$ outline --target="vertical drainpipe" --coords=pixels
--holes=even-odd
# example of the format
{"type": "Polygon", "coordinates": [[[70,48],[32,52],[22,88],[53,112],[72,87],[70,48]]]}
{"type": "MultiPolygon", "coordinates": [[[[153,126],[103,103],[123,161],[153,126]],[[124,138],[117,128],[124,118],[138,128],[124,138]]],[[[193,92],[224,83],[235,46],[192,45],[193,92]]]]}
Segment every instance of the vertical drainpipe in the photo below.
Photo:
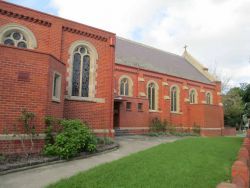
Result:
{"type": "Polygon", "coordinates": [[[114,102],[114,75],[115,59],[115,52],[116,35],[113,36],[109,38],[110,53],[112,60],[112,73],[111,90],[111,109],[110,120],[110,124],[109,135],[112,136],[113,136],[114,133],[112,133],[113,127],[114,125],[113,124],[114,102]]]}

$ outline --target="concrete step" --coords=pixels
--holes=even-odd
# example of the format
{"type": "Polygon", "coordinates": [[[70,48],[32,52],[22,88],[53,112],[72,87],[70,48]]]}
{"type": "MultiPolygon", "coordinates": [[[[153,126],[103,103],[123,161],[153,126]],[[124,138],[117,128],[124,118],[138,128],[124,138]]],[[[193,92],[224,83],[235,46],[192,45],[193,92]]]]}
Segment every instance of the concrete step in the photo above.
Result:
{"type": "Polygon", "coordinates": [[[115,136],[123,136],[130,135],[129,130],[127,129],[121,129],[117,128],[116,130],[115,128],[115,136]]]}

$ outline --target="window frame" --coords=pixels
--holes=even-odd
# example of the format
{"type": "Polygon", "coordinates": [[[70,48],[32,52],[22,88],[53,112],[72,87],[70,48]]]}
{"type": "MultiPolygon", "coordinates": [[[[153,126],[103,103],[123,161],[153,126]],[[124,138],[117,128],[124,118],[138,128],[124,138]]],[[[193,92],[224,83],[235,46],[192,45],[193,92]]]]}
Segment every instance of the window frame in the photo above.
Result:
{"type": "MultiPolygon", "coordinates": [[[[22,34],[26,39],[27,50],[28,49],[33,49],[37,48],[37,41],[35,36],[32,31],[28,28],[24,26],[14,23],[10,23],[5,25],[4,25],[0,27],[0,43],[4,45],[4,40],[6,35],[12,32],[18,32],[22,34]]],[[[14,46],[11,47],[15,47],[19,48],[20,47],[14,46]]]]}
{"type": "Polygon", "coordinates": [[[197,104],[198,102],[198,97],[197,90],[193,88],[192,87],[189,91],[189,103],[192,104],[197,104]],[[193,91],[194,95],[192,98],[191,95],[193,91]],[[194,99],[194,101],[191,100],[194,99]]]}
{"type": "Polygon", "coordinates": [[[130,77],[127,75],[124,75],[120,76],[120,77],[118,81],[118,84],[119,96],[130,97],[134,96],[133,95],[133,82],[131,78],[132,77],[130,77]],[[121,93],[121,82],[123,79],[127,79],[128,89],[128,94],[127,96],[125,91],[124,89],[124,94],[121,93]]]}
{"type": "Polygon", "coordinates": [[[206,104],[211,105],[213,104],[213,97],[212,92],[208,91],[205,93],[205,98],[206,104]],[[208,95],[210,95],[209,98],[209,103],[208,100],[208,95]]]}
{"type": "Polygon", "coordinates": [[[139,103],[137,103],[137,108],[138,112],[143,112],[143,103],[141,102],[139,103]],[[138,107],[141,105],[141,108],[138,107]]]}
{"type": "Polygon", "coordinates": [[[52,88],[52,101],[59,102],[61,101],[61,95],[62,81],[62,77],[60,73],[56,71],[53,72],[52,88]],[[55,87],[55,76],[58,76],[59,78],[59,80],[56,86],[56,89],[58,93],[58,96],[56,96],[54,95],[55,87]]]}
{"type": "Polygon", "coordinates": [[[132,111],[132,102],[126,102],[126,111],[132,111]],[[129,108],[128,109],[128,107],[129,107],[129,108]]]}
{"type": "Polygon", "coordinates": [[[94,46],[94,45],[87,41],[83,40],[78,40],[74,42],[73,42],[70,47],[68,52],[69,54],[69,58],[68,63],[69,61],[69,65],[67,68],[67,72],[69,73],[66,79],[68,83],[66,88],[67,94],[66,98],[69,100],[84,101],[95,102],[100,103],[104,103],[106,99],[102,98],[95,98],[97,85],[96,79],[97,75],[97,70],[98,66],[97,64],[98,58],[98,54],[96,49],[94,46]],[[74,96],[72,96],[72,80],[73,76],[72,72],[73,70],[74,52],[77,47],[80,47],[78,46],[82,46],[88,49],[89,50],[90,62],[89,81],[89,86],[88,97],[74,96]]]}
{"type": "Polygon", "coordinates": [[[180,90],[178,85],[172,85],[170,88],[170,112],[175,113],[179,113],[180,111],[180,90]],[[176,89],[176,94],[175,105],[174,104],[173,102],[174,102],[173,100],[172,91],[175,87],[176,89]],[[175,106],[175,108],[173,107],[175,106]]]}
{"type": "Polygon", "coordinates": [[[149,110],[149,111],[153,112],[157,112],[158,110],[158,103],[159,87],[156,81],[152,80],[151,80],[149,81],[148,81],[146,90],[147,92],[147,96],[149,104],[149,110]],[[152,108],[152,105],[150,105],[151,102],[149,96],[149,88],[150,84],[154,84],[154,101],[155,105],[154,103],[154,108],[152,108]]]}

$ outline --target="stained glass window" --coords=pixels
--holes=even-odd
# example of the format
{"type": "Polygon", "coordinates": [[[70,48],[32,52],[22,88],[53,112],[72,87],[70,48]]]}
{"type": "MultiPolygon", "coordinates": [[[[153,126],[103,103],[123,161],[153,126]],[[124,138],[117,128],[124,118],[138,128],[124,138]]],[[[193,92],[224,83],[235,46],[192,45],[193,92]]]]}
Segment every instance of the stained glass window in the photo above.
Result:
{"type": "Polygon", "coordinates": [[[156,110],[156,103],[155,105],[156,101],[156,90],[155,85],[154,83],[150,83],[148,86],[148,93],[149,105],[149,109],[152,110],[156,110]]]}
{"type": "Polygon", "coordinates": [[[79,46],[75,49],[74,54],[73,60],[72,77],[72,96],[87,97],[89,96],[89,90],[90,64],[90,58],[88,50],[84,47],[83,46],[79,46]]]}
{"type": "Polygon", "coordinates": [[[5,36],[3,40],[3,43],[6,45],[14,46],[16,47],[23,48],[27,48],[27,41],[23,34],[19,32],[15,31],[13,31],[11,32],[6,35],[5,36]]]}

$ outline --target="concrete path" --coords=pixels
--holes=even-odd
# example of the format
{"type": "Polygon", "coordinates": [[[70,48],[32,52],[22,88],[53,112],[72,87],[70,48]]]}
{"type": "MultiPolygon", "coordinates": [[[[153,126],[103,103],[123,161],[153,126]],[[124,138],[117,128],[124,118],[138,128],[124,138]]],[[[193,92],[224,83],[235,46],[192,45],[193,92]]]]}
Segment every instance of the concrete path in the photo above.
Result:
{"type": "Polygon", "coordinates": [[[77,160],[45,166],[28,170],[13,173],[0,176],[0,188],[37,188],[44,187],[49,184],[57,181],[63,178],[69,177],[79,172],[87,170],[101,164],[116,160],[123,157],[136,152],[144,150],[162,143],[169,142],[173,142],[179,138],[173,137],[157,137],[135,136],[123,136],[121,137],[117,137],[116,139],[120,145],[120,147],[118,150],[103,154],[84,159],[77,160]]]}

